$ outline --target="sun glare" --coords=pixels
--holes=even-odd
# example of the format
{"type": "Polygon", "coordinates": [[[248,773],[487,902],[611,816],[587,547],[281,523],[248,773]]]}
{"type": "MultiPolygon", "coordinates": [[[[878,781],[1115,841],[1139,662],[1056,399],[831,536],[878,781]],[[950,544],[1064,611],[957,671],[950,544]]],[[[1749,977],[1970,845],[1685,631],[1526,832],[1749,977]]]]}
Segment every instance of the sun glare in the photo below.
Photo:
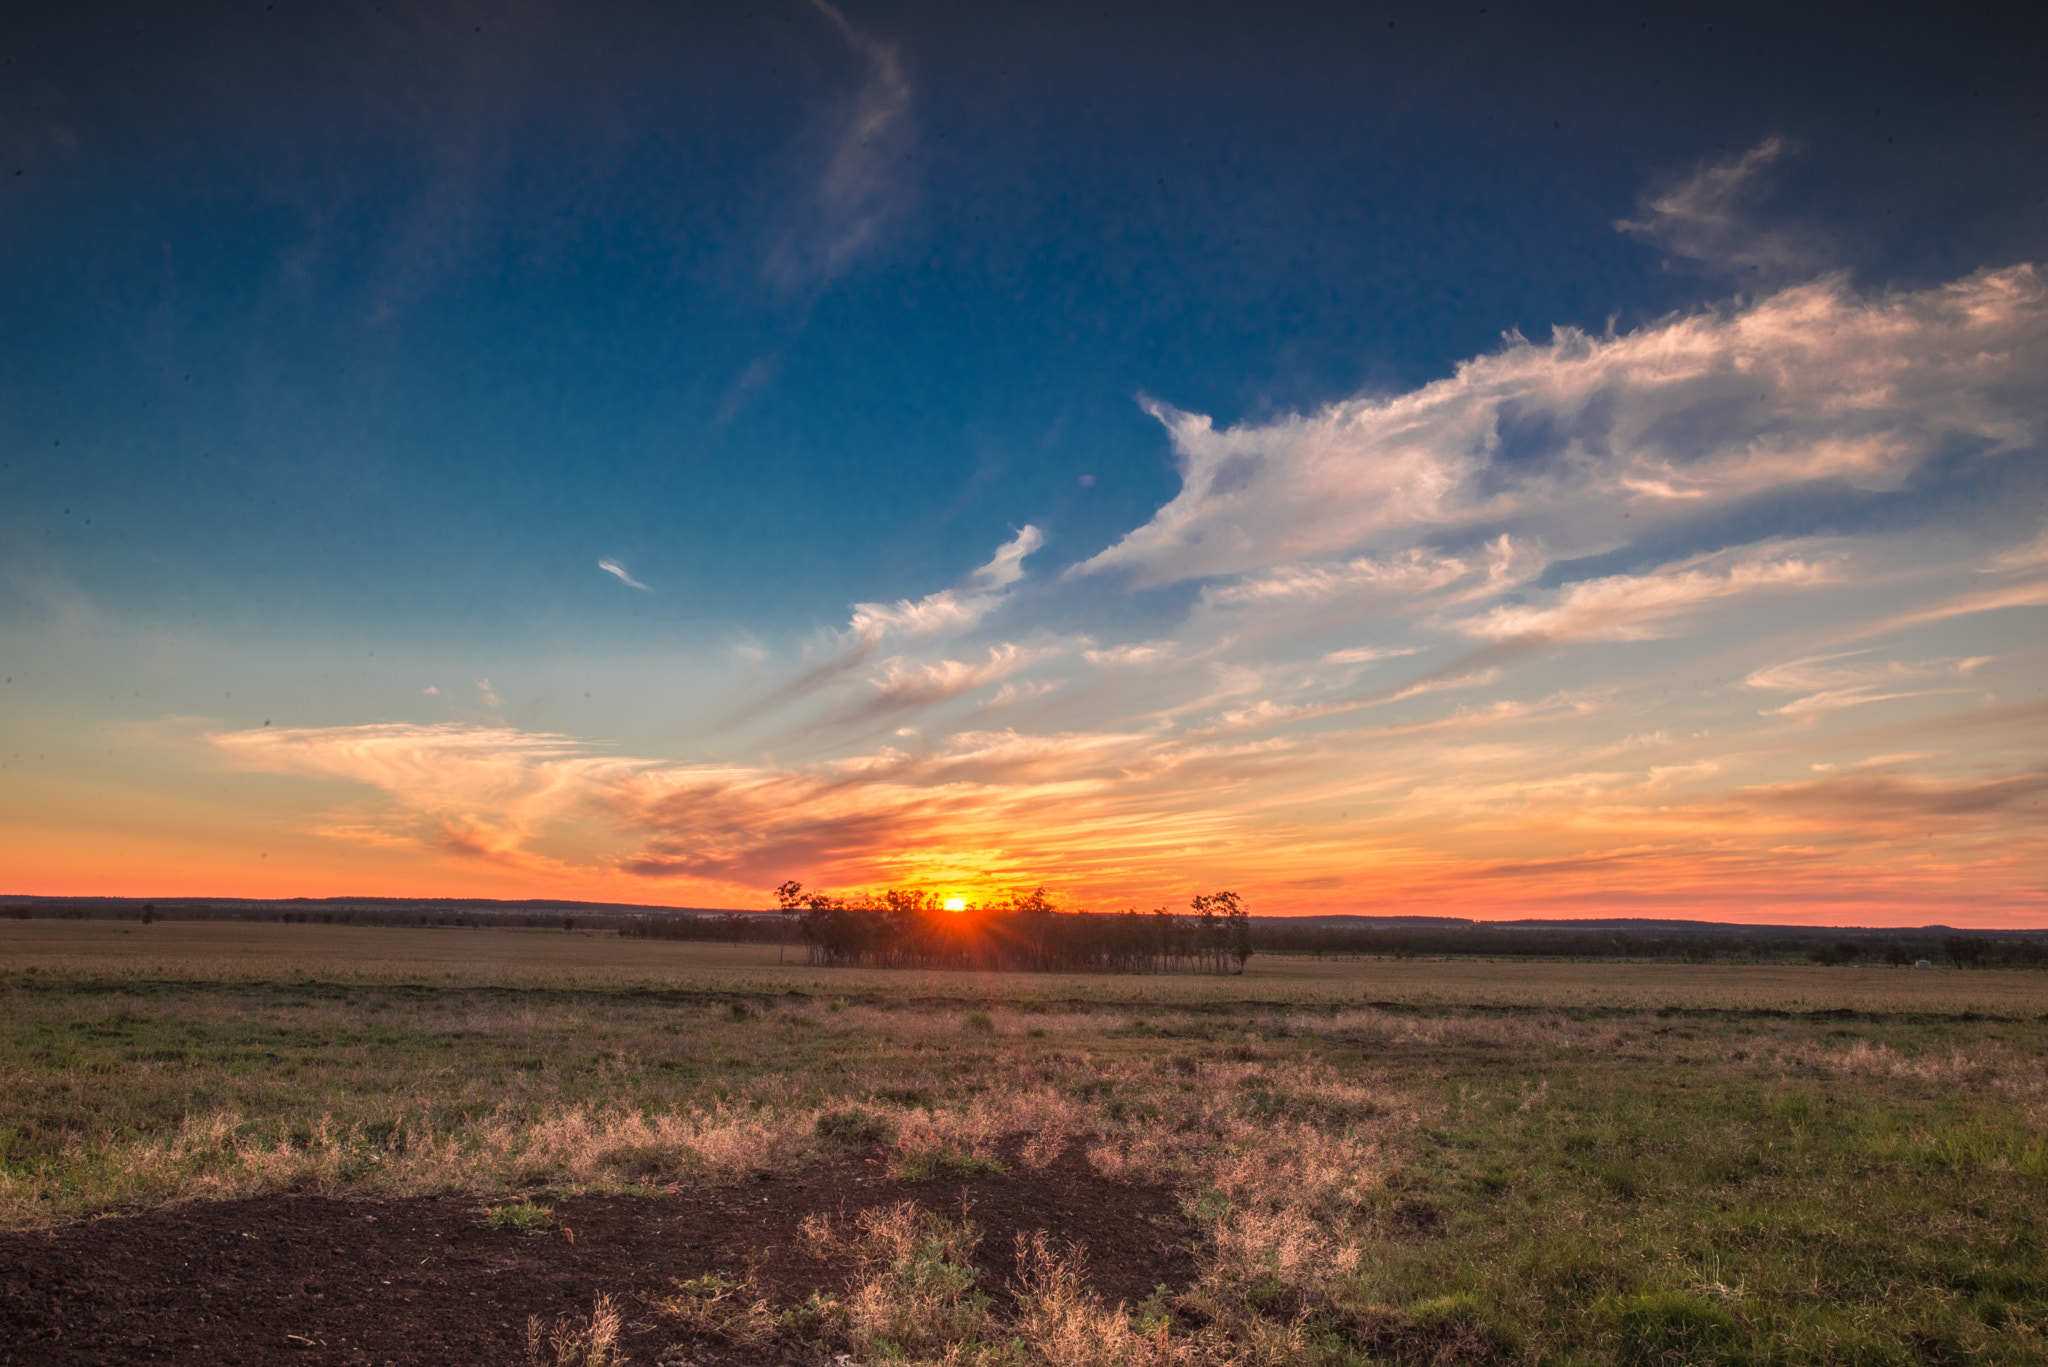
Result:
{"type": "Polygon", "coordinates": [[[944,899],[943,907],[948,911],[964,911],[967,904],[965,898],[961,896],[950,896],[944,899]]]}

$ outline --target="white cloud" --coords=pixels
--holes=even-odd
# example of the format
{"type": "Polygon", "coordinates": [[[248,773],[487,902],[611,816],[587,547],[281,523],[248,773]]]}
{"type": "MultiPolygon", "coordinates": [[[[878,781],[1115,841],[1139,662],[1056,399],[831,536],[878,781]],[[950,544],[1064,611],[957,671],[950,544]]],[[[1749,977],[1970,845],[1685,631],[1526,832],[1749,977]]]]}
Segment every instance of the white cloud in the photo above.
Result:
{"type": "Polygon", "coordinates": [[[874,642],[890,635],[924,637],[958,633],[974,627],[1003,602],[1003,592],[1024,578],[1022,560],[1043,544],[1043,532],[1028,524],[967,578],[968,590],[944,589],[914,601],[904,599],[892,604],[856,603],[848,630],[857,641],[874,642]]]}
{"type": "Polygon", "coordinates": [[[1204,590],[1204,600],[1219,607],[1262,606],[1285,601],[1312,601],[1342,596],[1386,594],[1409,599],[1468,578],[1474,568],[1460,558],[1433,555],[1417,548],[1383,559],[1363,556],[1332,564],[1312,566],[1291,565],[1245,577],[1230,584],[1204,590]]]}
{"type": "Polygon", "coordinates": [[[990,595],[965,595],[950,589],[936,592],[915,601],[904,599],[893,604],[861,603],[855,605],[849,625],[850,634],[860,641],[874,641],[890,635],[921,637],[962,631],[977,625],[997,603],[990,595]]]}
{"type": "Polygon", "coordinates": [[[945,659],[929,662],[914,661],[900,656],[881,661],[879,673],[870,680],[874,694],[860,709],[863,713],[929,705],[946,701],[1011,676],[1052,652],[1005,642],[991,647],[980,661],[945,659]]]}
{"type": "Polygon", "coordinates": [[[1339,665],[1361,665],[1420,653],[1421,647],[1400,648],[1384,647],[1354,647],[1327,653],[1322,658],[1321,663],[1339,665]]]}
{"type": "Polygon", "coordinates": [[[1499,352],[1461,364],[1454,375],[1401,395],[1352,399],[1312,413],[1218,430],[1207,417],[1148,402],[1173,439],[1183,488],[1145,524],[1068,572],[1072,577],[1121,571],[1139,588],[1209,578],[1219,601],[1341,588],[1348,577],[1411,564],[1401,558],[1449,535],[1513,521],[1516,544],[1533,537],[1558,559],[1595,554],[1636,540],[1662,523],[1812,480],[1833,479],[1862,490],[1895,489],[1932,455],[1968,438],[1994,454],[2038,441],[2048,380],[2048,291],[2034,268],[2022,265],[1915,292],[1859,294],[1840,276],[1786,289],[1755,302],[1666,319],[1632,333],[1597,337],[1561,327],[1547,345],[1514,338],[1499,352]]]}
{"type": "Polygon", "coordinates": [[[1880,692],[1871,687],[1830,689],[1796,699],[1779,707],[1765,710],[1764,715],[1784,716],[1799,719],[1809,719],[1853,707],[1877,703],[1949,694],[1960,690],[1915,690],[1880,692]]]}
{"type": "Polygon", "coordinates": [[[1744,682],[1757,689],[1802,692],[1806,695],[1763,713],[1807,720],[1849,708],[1883,702],[1956,693],[1965,690],[1912,688],[1905,685],[1931,680],[1964,678],[1994,659],[1989,656],[1955,657],[1907,661],[1871,659],[1869,650],[1810,657],[1752,671],[1744,682]]]}
{"type": "Polygon", "coordinates": [[[648,585],[637,580],[615,560],[607,557],[597,561],[597,566],[601,571],[611,574],[628,586],[639,590],[648,591],[648,585]]]}
{"type": "Polygon", "coordinates": [[[1828,565],[1792,556],[1757,555],[1740,558],[1723,568],[1692,563],[1664,568],[1648,575],[1607,577],[1568,585],[1540,604],[1500,605],[1481,615],[1447,624],[1462,634],[1489,639],[1541,638],[1552,640],[1645,640],[1675,631],[1678,619],[1706,603],[1756,592],[1810,587],[1828,582],[1832,575],[1828,565]]]}
{"type": "Polygon", "coordinates": [[[1993,660],[1990,656],[1951,657],[1905,661],[1873,659],[1867,650],[1801,658],[1752,671],[1744,681],[1753,688],[1786,691],[1804,691],[1840,688],[1859,688],[1935,678],[1967,675],[1993,660]]]}
{"type": "Polygon", "coordinates": [[[1173,641],[1150,641],[1113,647],[1087,649],[1082,652],[1083,658],[1099,668],[1112,669],[1157,664],[1172,658],[1177,650],[1173,641]]]}
{"type": "MultiPolygon", "coordinates": [[[[1023,579],[1022,560],[1043,543],[1043,532],[1028,524],[997,550],[990,560],[966,576],[961,587],[944,589],[915,600],[902,599],[892,603],[855,603],[846,631],[828,636],[824,653],[782,684],[762,692],[749,688],[749,702],[726,721],[731,726],[850,684],[891,642],[898,648],[944,642],[972,631],[1005,604],[1012,589],[1023,579]]],[[[839,720],[872,717],[879,705],[871,696],[854,706],[839,708],[839,720]]],[[[900,656],[896,668],[911,667],[900,656]]]]}
{"type": "Polygon", "coordinates": [[[1026,525],[987,562],[970,576],[970,583],[981,590],[995,590],[1008,587],[1024,578],[1023,559],[1041,547],[1045,540],[1043,532],[1034,525],[1026,525]]]}

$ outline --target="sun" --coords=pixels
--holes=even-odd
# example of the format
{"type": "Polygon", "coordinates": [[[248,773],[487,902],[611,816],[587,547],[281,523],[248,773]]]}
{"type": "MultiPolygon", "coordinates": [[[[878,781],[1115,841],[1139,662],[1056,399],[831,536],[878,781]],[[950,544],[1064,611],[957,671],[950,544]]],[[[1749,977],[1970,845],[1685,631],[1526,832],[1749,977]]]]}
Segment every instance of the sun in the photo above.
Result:
{"type": "Polygon", "coordinates": [[[965,897],[959,896],[947,896],[942,903],[945,910],[957,912],[965,910],[967,903],[965,897]]]}

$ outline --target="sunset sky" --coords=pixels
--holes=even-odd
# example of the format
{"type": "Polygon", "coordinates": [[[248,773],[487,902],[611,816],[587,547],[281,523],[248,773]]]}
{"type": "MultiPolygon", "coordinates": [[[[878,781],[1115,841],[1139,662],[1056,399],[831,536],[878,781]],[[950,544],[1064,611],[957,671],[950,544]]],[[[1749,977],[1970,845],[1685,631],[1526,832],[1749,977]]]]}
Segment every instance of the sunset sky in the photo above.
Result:
{"type": "Polygon", "coordinates": [[[1391,5],[263,4],[37,7],[0,44],[0,894],[551,897],[754,908],[786,877],[842,893],[906,885],[974,899],[1044,884],[1068,906],[1143,909],[1229,886],[1257,913],[1691,917],[1814,924],[2048,925],[2048,43],[1988,11],[1391,5]]]}

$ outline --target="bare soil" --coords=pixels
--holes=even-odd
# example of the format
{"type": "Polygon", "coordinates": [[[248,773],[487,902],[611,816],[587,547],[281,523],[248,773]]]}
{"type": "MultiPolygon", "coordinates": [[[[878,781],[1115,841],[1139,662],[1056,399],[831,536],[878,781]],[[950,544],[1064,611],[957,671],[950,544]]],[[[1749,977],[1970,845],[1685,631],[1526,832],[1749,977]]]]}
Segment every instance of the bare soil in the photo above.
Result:
{"type": "Polygon", "coordinates": [[[1072,1152],[1048,1168],[908,1184],[892,1180],[878,1157],[854,1155],[725,1187],[688,1187],[661,1196],[535,1198],[554,1208],[555,1228],[537,1235],[488,1228],[473,1198],[349,1200],[299,1194],[197,1203],[40,1231],[0,1234],[0,1364],[128,1363],[507,1364],[523,1362],[526,1318],[587,1313],[597,1292],[612,1293],[626,1319],[620,1345],[636,1364],[818,1363],[820,1351],[800,1342],[741,1350],[679,1331],[649,1304],[683,1278],[753,1271],[776,1305],[800,1304],[813,1290],[842,1291],[853,1273],[851,1261],[812,1256],[798,1230],[808,1215],[853,1216],[908,1199],[981,1228],[981,1286],[1004,1301],[1015,1270],[1015,1238],[1039,1230],[1085,1248],[1089,1280],[1107,1301],[1137,1302],[1161,1283],[1183,1289],[1194,1275],[1190,1229],[1170,1191],[1105,1180],[1072,1152]]]}

